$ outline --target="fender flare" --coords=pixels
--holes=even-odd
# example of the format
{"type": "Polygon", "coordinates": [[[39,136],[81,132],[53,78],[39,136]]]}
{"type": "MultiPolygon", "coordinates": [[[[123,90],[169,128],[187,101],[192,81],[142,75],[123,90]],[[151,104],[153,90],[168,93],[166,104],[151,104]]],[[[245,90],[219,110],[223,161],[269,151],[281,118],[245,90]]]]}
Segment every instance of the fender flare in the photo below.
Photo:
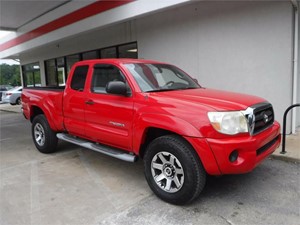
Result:
{"type": "Polygon", "coordinates": [[[36,116],[34,114],[34,110],[32,109],[37,108],[45,115],[45,116],[49,125],[53,131],[57,131],[58,129],[55,125],[55,124],[52,118],[54,117],[52,116],[51,115],[51,109],[50,111],[48,107],[42,107],[38,105],[31,105],[30,108],[30,118],[31,122],[33,118],[32,116],[36,116]]]}
{"type": "Polygon", "coordinates": [[[135,119],[133,127],[133,149],[134,153],[139,155],[140,147],[145,139],[146,135],[147,128],[156,128],[166,130],[181,136],[194,137],[203,137],[199,130],[191,124],[184,120],[173,116],[161,114],[146,113],[140,115],[135,119]]]}

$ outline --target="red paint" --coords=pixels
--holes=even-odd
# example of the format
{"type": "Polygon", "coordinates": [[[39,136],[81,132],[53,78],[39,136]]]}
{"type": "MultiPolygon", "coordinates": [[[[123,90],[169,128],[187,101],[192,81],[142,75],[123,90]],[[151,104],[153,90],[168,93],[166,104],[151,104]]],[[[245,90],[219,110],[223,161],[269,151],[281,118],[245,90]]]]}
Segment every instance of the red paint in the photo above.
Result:
{"type": "Polygon", "coordinates": [[[0,45],[0,52],[5,50],[33,39],[48,33],[58,29],[74,23],[89,17],[106,11],[134,1],[135,0],[125,0],[119,1],[98,1],[75,11],[66,15],[46,24],[35,29],[29,32],[19,36],[15,38],[0,45]]]}
{"type": "Polygon", "coordinates": [[[273,152],[280,145],[280,128],[277,122],[258,134],[252,136],[248,133],[233,135],[227,135],[217,132],[212,126],[206,113],[213,111],[244,110],[250,106],[267,101],[258,97],[247,95],[202,88],[187,90],[167,91],[147,93],[142,93],[132,74],[125,68],[124,63],[149,63],[158,64],[158,62],[144,60],[122,59],[103,59],[99,60],[80,61],[74,65],[68,78],[65,90],[61,92],[57,91],[33,89],[23,89],[22,100],[23,111],[26,118],[31,118],[34,112],[33,108],[38,107],[43,111],[52,129],[58,132],[67,132],[72,135],[119,148],[139,155],[141,147],[144,143],[149,128],[157,128],[167,130],[183,137],[193,146],[207,173],[212,175],[245,173],[254,169],[259,163],[273,152]],[[123,96],[107,94],[92,93],[91,88],[93,70],[95,64],[110,64],[119,68],[125,76],[132,92],[131,96],[123,96]],[[85,87],[81,92],[70,89],[74,69],[83,65],[89,66],[85,87]],[[239,158],[234,162],[229,162],[229,155],[234,150],[239,151],[239,158]],[[255,151],[277,138],[275,142],[258,156],[255,151]],[[118,123],[122,126],[116,126],[111,123],[118,123]],[[86,104],[87,101],[95,104],[86,104]]]}

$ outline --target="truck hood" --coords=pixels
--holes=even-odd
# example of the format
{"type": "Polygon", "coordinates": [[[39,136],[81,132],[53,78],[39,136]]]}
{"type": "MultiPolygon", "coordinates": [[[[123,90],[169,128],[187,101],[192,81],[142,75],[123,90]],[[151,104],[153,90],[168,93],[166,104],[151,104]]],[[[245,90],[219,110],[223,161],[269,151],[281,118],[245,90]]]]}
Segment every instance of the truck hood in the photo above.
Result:
{"type": "Polygon", "coordinates": [[[173,91],[155,92],[151,93],[150,96],[157,101],[163,103],[167,102],[173,105],[173,107],[179,106],[192,105],[196,108],[205,108],[208,110],[225,111],[244,110],[250,106],[262,102],[266,102],[266,100],[262,98],[250,95],[218,90],[212,89],[202,88],[197,89],[193,89],[173,91]]]}

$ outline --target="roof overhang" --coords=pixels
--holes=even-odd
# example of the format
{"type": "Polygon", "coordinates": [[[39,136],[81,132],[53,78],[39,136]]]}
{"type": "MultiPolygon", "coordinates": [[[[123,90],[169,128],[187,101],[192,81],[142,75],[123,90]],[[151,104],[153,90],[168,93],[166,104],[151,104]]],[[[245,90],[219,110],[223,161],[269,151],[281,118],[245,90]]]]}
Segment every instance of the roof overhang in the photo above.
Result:
{"type": "MultiPolygon", "coordinates": [[[[50,10],[45,7],[40,13],[36,13],[34,19],[29,19],[29,21],[19,27],[20,23],[21,22],[15,21],[15,25],[2,24],[7,29],[16,29],[16,32],[0,40],[0,58],[14,58],[21,53],[64,39],[78,35],[85,32],[125,21],[174,6],[188,2],[191,0],[142,0],[136,1],[132,0],[110,1],[76,1],[58,1],[59,5],[58,5],[50,10]]],[[[1,11],[4,10],[2,5],[1,11]]]]}

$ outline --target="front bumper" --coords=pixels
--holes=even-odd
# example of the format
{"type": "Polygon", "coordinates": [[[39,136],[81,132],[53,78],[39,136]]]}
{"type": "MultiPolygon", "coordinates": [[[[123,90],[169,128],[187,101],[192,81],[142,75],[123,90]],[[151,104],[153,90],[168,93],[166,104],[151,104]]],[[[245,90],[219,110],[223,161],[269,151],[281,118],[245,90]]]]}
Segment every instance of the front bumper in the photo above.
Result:
{"type": "Polygon", "coordinates": [[[274,122],[273,126],[262,132],[254,136],[252,136],[233,138],[234,137],[223,139],[212,139],[208,138],[207,141],[215,157],[220,170],[222,174],[237,174],[246,173],[251,171],[263,160],[275,151],[279,147],[281,140],[280,130],[280,126],[278,122],[274,122]],[[231,163],[229,159],[230,155],[234,151],[238,151],[238,156],[236,160],[231,163]]]}
{"type": "Polygon", "coordinates": [[[227,138],[218,139],[206,138],[186,138],[192,145],[198,154],[207,173],[211,175],[234,174],[240,174],[252,171],[258,164],[275,151],[275,149],[279,147],[281,141],[280,126],[278,122],[274,122],[274,124],[266,130],[256,135],[239,137],[231,136],[227,138]],[[237,151],[238,155],[237,159],[232,162],[230,160],[230,155],[233,151],[237,151]]]}
{"type": "Polygon", "coordinates": [[[3,103],[10,103],[10,97],[5,97],[3,96],[1,100],[2,100],[3,103]]]}

